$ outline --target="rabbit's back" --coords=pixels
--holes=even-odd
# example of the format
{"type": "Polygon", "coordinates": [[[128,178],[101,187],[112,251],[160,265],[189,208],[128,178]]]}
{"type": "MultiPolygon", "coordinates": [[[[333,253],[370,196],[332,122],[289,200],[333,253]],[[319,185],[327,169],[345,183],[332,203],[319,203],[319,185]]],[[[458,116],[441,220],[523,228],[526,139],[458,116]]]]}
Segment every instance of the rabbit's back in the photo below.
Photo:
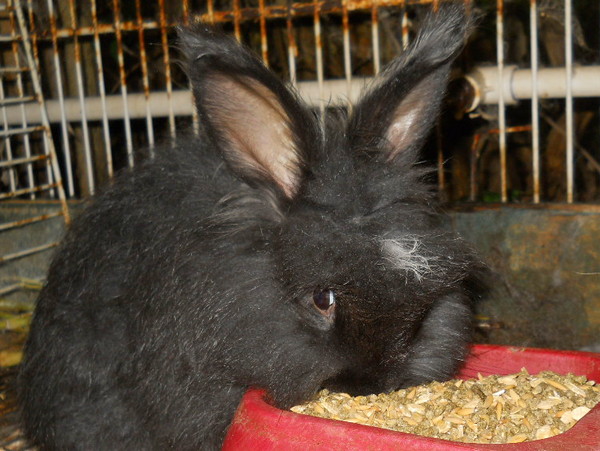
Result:
{"type": "Polygon", "coordinates": [[[50,268],[47,283],[40,296],[26,349],[27,358],[21,373],[21,396],[24,407],[25,426],[32,437],[39,431],[60,431],[60,437],[52,438],[58,447],[72,449],[144,449],[157,442],[147,431],[158,433],[173,422],[194,421],[180,418],[191,401],[190,397],[180,398],[181,382],[186,379],[185,369],[176,368],[178,349],[187,339],[177,340],[182,324],[177,318],[188,310],[186,295],[178,292],[177,280],[182,274],[174,275],[179,253],[193,245],[199,255],[210,246],[204,243],[203,228],[216,203],[237,182],[228,176],[221,161],[196,142],[180,148],[167,150],[151,162],[121,177],[86,209],[66,237],[50,268]],[[162,419],[162,424],[148,424],[153,414],[163,416],[174,410],[180,410],[176,416],[162,419]],[[145,399],[144,392],[154,394],[145,399]]]}

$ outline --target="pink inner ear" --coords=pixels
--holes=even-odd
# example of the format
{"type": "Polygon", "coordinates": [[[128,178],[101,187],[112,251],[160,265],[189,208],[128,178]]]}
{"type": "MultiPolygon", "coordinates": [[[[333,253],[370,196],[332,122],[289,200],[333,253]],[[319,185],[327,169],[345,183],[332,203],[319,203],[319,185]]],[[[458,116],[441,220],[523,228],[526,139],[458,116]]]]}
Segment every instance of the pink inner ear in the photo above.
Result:
{"type": "Polygon", "coordinates": [[[227,143],[224,153],[236,169],[246,173],[267,175],[281,188],[288,197],[292,197],[298,189],[300,173],[299,169],[300,159],[294,145],[293,136],[290,126],[290,118],[274,93],[259,82],[251,78],[218,74],[213,77],[205,95],[207,110],[211,122],[227,143]]]}
{"type": "Polygon", "coordinates": [[[410,146],[411,142],[411,130],[413,130],[415,122],[420,119],[418,112],[409,108],[408,112],[398,111],[401,108],[398,108],[394,115],[394,119],[388,129],[386,136],[387,141],[391,144],[393,150],[390,153],[387,160],[390,161],[394,159],[400,152],[410,146]]]}
{"type": "Polygon", "coordinates": [[[387,159],[389,161],[393,160],[403,151],[410,148],[424,136],[429,130],[431,125],[436,118],[430,115],[437,115],[438,109],[439,99],[432,99],[432,93],[442,96],[443,91],[439,87],[434,85],[441,82],[434,72],[426,77],[416,86],[411,90],[396,108],[392,116],[390,124],[386,132],[385,136],[391,147],[390,153],[387,159]]]}

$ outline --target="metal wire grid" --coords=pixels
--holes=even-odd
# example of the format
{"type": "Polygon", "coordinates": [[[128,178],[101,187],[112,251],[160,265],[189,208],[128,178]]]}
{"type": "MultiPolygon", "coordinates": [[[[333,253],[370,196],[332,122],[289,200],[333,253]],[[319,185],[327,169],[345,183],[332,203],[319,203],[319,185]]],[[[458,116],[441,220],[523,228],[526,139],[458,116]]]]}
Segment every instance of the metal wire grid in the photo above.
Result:
{"type": "MultiPolygon", "coordinates": [[[[12,64],[5,64],[0,71],[0,101],[2,126],[0,130],[1,148],[0,168],[2,172],[2,190],[0,200],[10,200],[20,197],[32,201],[45,197],[58,200],[59,208],[53,213],[23,217],[18,220],[10,220],[0,224],[0,230],[5,238],[10,231],[33,225],[45,221],[58,219],[68,223],[70,218],[51,133],[39,77],[23,12],[18,2],[8,2],[0,4],[0,26],[2,30],[0,40],[11,43],[12,64]],[[37,124],[29,122],[25,109],[25,105],[37,107],[40,120],[37,124]],[[6,106],[18,109],[20,113],[20,122],[11,124],[7,121],[6,106]]],[[[43,252],[56,246],[56,241],[40,243],[32,239],[29,245],[16,247],[6,239],[2,244],[3,253],[0,257],[0,265],[25,257],[43,252]]],[[[0,296],[24,288],[22,281],[3,281],[0,291],[0,296]]]]}
{"type": "MultiPolygon", "coordinates": [[[[428,0],[335,0],[292,3],[284,0],[206,0],[196,4],[190,0],[145,2],[42,0],[34,7],[31,0],[27,3],[33,53],[42,69],[49,118],[53,125],[68,196],[73,198],[92,194],[117,168],[136,165],[135,147],[154,146],[160,134],[175,138],[179,123],[195,123],[190,93],[183,75],[175,63],[176,51],[169,44],[173,37],[173,24],[202,20],[221,23],[239,39],[259,51],[265,63],[281,73],[314,105],[322,110],[335,98],[354,99],[367,78],[377,73],[390,56],[389,47],[400,53],[410,39],[413,26],[411,11],[418,8],[437,8],[440,2],[428,0]],[[340,70],[332,73],[326,62],[332,59],[332,38],[341,43],[337,60],[340,70]],[[369,27],[370,43],[355,32],[358,27],[369,27]],[[313,63],[312,72],[303,67],[308,59],[313,63]],[[390,24],[399,31],[390,33],[390,24]],[[356,55],[361,52],[368,56],[361,58],[356,55]]],[[[509,202],[509,180],[510,136],[529,132],[531,144],[531,201],[538,204],[542,199],[542,152],[540,116],[539,57],[540,4],[544,9],[549,0],[530,0],[529,15],[530,120],[522,124],[509,124],[506,116],[514,99],[506,97],[506,84],[512,82],[513,70],[505,57],[507,41],[505,25],[507,5],[501,0],[482,2],[493,6],[496,30],[495,88],[498,92],[494,126],[485,132],[488,137],[497,136],[500,201],[509,202]]],[[[562,18],[564,25],[564,76],[567,84],[560,95],[565,99],[564,201],[575,201],[575,156],[573,75],[575,70],[572,41],[574,20],[571,0],[564,0],[562,18]]],[[[445,190],[448,183],[447,161],[452,158],[442,140],[438,156],[440,189],[445,190]]],[[[469,199],[478,199],[480,175],[475,155],[470,168],[469,199]]],[[[14,106],[6,105],[3,110],[9,123],[19,120],[22,113],[14,106]]],[[[26,106],[25,115],[31,124],[40,120],[32,106],[26,106]]],[[[482,142],[480,133],[473,141],[471,153],[478,153],[476,144],[482,142]]],[[[588,153],[590,164],[597,163],[596,150],[588,153]]],[[[476,8],[479,3],[466,0],[469,8],[476,8]]],[[[593,95],[600,96],[600,85],[593,95]]]]}

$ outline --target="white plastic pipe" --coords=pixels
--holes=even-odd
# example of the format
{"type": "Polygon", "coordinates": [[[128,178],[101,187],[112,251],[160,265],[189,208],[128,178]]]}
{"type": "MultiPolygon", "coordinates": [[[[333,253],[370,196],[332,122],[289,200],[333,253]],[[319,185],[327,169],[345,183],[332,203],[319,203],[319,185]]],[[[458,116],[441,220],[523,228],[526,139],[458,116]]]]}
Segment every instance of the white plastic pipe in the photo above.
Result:
{"type": "MultiPolygon", "coordinates": [[[[347,79],[323,81],[323,94],[317,81],[299,82],[297,88],[301,96],[311,105],[317,107],[323,102],[327,104],[347,104],[348,100],[356,101],[361,91],[371,79],[365,78],[353,77],[349,92],[347,79]]],[[[480,104],[497,104],[499,96],[497,66],[478,67],[466,77],[476,93],[471,109],[475,108],[480,104]]],[[[505,66],[503,74],[505,104],[515,104],[521,99],[530,99],[532,95],[531,69],[519,69],[515,66],[505,66]]],[[[566,98],[566,74],[564,68],[543,68],[538,70],[538,98],[566,98]]],[[[573,97],[600,97],[600,66],[582,66],[573,68],[573,97]]],[[[178,116],[191,116],[193,109],[191,92],[186,90],[172,91],[173,115],[178,116]]],[[[153,117],[167,117],[171,114],[168,95],[165,91],[151,92],[149,99],[149,106],[153,117]]],[[[131,119],[146,119],[146,99],[143,93],[128,93],[127,98],[127,110],[131,119]]],[[[123,97],[117,94],[105,97],[107,117],[112,120],[123,119],[123,97]]],[[[103,100],[99,97],[86,97],[85,106],[88,121],[101,121],[103,117],[103,100]]],[[[80,122],[82,117],[80,104],[78,98],[65,98],[64,103],[65,120],[69,122],[80,122]]],[[[59,123],[62,118],[62,110],[58,100],[50,99],[45,101],[50,122],[59,123]]],[[[21,106],[6,106],[7,120],[10,125],[19,125],[22,120],[21,106]]],[[[25,111],[30,124],[40,123],[40,110],[38,104],[25,104],[25,111]]]]}
{"type": "MultiPolygon", "coordinates": [[[[498,81],[498,70],[496,66],[479,67],[466,77],[476,91],[474,104],[470,108],[475,109],[479,104],[498,104],[501,90],[506,104],[515,104],[521,99],[531,99],[533,94],[532,79],[532,71],[528,69],[519,69],[515,66],[505,66],[503,73],[503,87],[498,81]]],[[[538,98],[567,98],[567,74],[565,68],[542,68],[537,71],[538,98]]],[[[600,66],[580,66],[573,67],[572,90],[573,97],[600,97],[600,66]]]]}

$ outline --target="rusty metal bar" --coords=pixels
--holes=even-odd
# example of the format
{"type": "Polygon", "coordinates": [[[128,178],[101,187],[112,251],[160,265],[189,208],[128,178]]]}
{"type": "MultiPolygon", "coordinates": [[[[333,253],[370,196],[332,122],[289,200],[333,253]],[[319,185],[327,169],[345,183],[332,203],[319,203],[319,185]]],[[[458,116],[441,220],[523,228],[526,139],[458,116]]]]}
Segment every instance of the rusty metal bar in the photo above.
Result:
{"type": "Polygon", "coordinates": [[[59,183],[48,183],[50,184],[38,185],[31,188],[15,189],[16,190],[6,193],[0,193],[0,199],[9,199],[17,197],[22,195],[41,192],[44,191],[48,191],[59,186],[59,183]]]}
{"type": "Polygon", "coordinates": [[[95,58],[98,78],[98,90],[101,101],[103,139],[104,141],[104,150],[106,161],[107,176],[112,177],[114,172],[113,165],[109,123],[106,102],[106,95],[102,57],[102,53],[98,29],[97,5],[96,0],[91,0],[91,7],[92,23],[94,31],[93,37],[95,58]]]}
{"type": "MultiPolygon", "coordinates": [[[[165,8],[165,0],[158,0],[160,15],[160,21],[161,41],[163,56],[163,63],[165,67],[166,90],[168,99],[169,115],[168,114],[170,137],[175,138],[176,136],[175,119],[173,111],[172,86],[172,80],[169,47],[167,33],[168,24],[167,24],[165,8]]],[[[212,6],[212,1],[208,3],[212,6]]]]}
{"type": "Polygon", "coordinates": [[[239,2],[241,0],[233,0],[233,14],[234,34],[235,36],[238,41],[241,42],[241,14],[239,2]]]}
{"type": "Polygon", "coordinates": [[[208,0],[207,5],[207,13],[209,22],[214,23],[214,7],[213,0],[208,0]]]}
{"type": "Polygon", "coordinates": [[[372,41],[373,60],[373,64],[374,74],[376,75],[380,72],[381,68],[380,42],[379,39],[379,17],[378,2],[376,1],[373,5],[371,9],[371,19],[372,41]]]}
{"type": "MultiPolygon", "coordinates": [[[[192,108],[192,128],[195,135],[198,135],[200,130],[198,113],[196,108],[192,108]]],[[[190,19],[189,0],[183,0],[183,22],[186,26],[190,24],[190,19]]],[[[236,33],[239,34],[239,24],[233,26],[237,30],[236,33]]],[[[188,83],[191,92],[193,98],[193,91],[190,83],[188,83]]],[[[239,0],[234,0],[234,8],[239,0]]],[[[192,98],[192,103],[194,102],[192,98]]]]}
{"type": "Polygon", "coordinates": [[[142,73],[142,81],[146,106],[146,125],[148,141],[151,153],[155,143],[152,117],[149,100],[150,94],[150,90],[148,74],[147,57],[145,46],[145,42],[143,26],[143,21],[141,7],[141,0],[135,0],[137,21],[139,27],[138,32],[140,65],[142,73]]]}
{"type": "Polygon", "coordinates": [[[402,46],[403,50],[406,50],[409,44],[409,22],[408,15],[406,9],[407,8],[403,8],[402,21],[401,20],[402,30],[402,46]]]}
{"type": "MultiPolygon", "coordinates": [[[[321,1],[299,2],[294,2],[291,7],[291,13],[292,17],[313,16],[314,8],[318,7],[321,14],[338,14],[342,12],[345,0],[319,0],[321,1]]],[[[380,7],[386,7],[416,5],[426,5],[434,3],[435,0],[348,0],[346,3],[349,12],[358,11],[367,11],[373,8],[374,5],[380,7]]],[[[287,5],[278,4],[263,7],[263,14],[271,19],[284,19],[288,16],[287,5]]],[[[260,19],[261,9],[260,7],[249,7],[240,9],[239,21],[255,21],[260,19]]],[[[233,22],[233,11],[214,11],[211,17],[213,22],[233,22]]],[[[209,19],[208,14],[198,16],[200,20],[204,20],[209,19]]]]}
{"type": "Polygon", "coordinates": [[[44,126],[28,126],[26,127],[11,128],[7,128],[4,130],[0,130],[0,138],[4,138],[12,136],[27,134],[39,131],[43,131],[45,130],[44,126]]]}
{"type": "Polygon", "coordinates": [[[0,168],[5,168],[14,166],[22,164],[29,163],[37,161],[45,160],[49,159],[47,155],[37,155],[35,156],[24,157],[18,158],[14,158],[6,160],[0,161],[0,168]]]}
{"type": "Polygon", "coordinates": [[[268,48],[267,29],[266,25],[265,0],[258,0],[259,8],[259,21],[260,29],[261,51],[261,55],[265,66],[269,67],[268,48]]]}
{"type": "Polygon", "coordinates": [[[13,97],[0,99],[0,107],[3,107],[17,104],[21,104],[37,100],[34,96],[26,96],[24,97],[13,97]]]}
{"type": "MultiPolygon", "coordinates": [[[[506,155],[507,151],[506,130],[506,118],[505,99],[502,90],[499,97],[498,106],[499,140],[501,183],[500,191],[501,193],[501,200],[504,204],[508,201],[507,184],[507,166],[506,155]]],[[[504,76],[504,28],[503,24],[504,18],[504,0],[497,0],[496,28],[497,38],[496,42],[497,52],[498,83],[500,87],[504,85],[503,74],[504,76]]]]}
{"type": "Polygon", "coordinates": [[[444,150],[442,140],[442,133],[441,124],[439,120],[436,125],[435,131],[436,139],[437,154],[438,182],[438,188],[441,194],[445,190],[446,184],[445,163],[444,150]]]}
{"type": "Polygon", "coordinates": [[[45,251],[53,248],[59,245],[59,241],[50,243],[38,246],[21,251],[13,253],[0,256],[0,263],[2,263],[31,255],[45,251]]]}
{"type": "MultiPolygon", "coordinates": [[[[12,161],[13,159],[12,143],[10,137],[13,135],[4,135],[4,142],[6,157],[8,161],[12,161]]],[[[16,191],[16,175],[14,169],[10,168],[8,172],[9,182],[9,187],[11,191],[16,191]]],[[[2,107],[2,115],[4,131],[0,131],[0,133],[4,133],[9,130],[9,124],[6,109],[5,107],[2,107]]],[[[4,89],[4,80],[0,78],[0,99],[3,99],[5,94],[4,89]]]]}
{"type": "MultiPolygon", "coordinates": [[[[31,32],[28,34],[31,45],[32,55],[31,61],[35,68],[41,67],[39,59],[39,54],[38,41],[36,35],[36,27],[33,4],[33,0],[27,0],[28,14],[28,21],[31,32]]],[[[48,148],[48,144],[46,142],[47,138],[45,135],[44,140],[44,154],[50,156],[51,153],[48,148]]],[[[48,174],[48,167],[54,172],[54,168],[49,160],[49,164],[46,168],[47,180],[52,180],[51,174],[48,174]]],[[[40,107],[41,102],[40,94],[36,94],[36,100],[38,104],[37,112],[41,115],[40,107]]],[[[21,110],[25,110],[33,105],[30,104],[20,106],[21,110]]],[[[30,119],[27,111],[22,111],[21,114],[26,116],[28,123],[30,119]]],[[[31,68],[27,66],[27,73],[31,73],[31,68]]],[[[68,188],[68,181],[71,176],[67,175],[67,190],[68,188]]],[[[55,153],[54,143],[51,143],[53,151],[55,153]]],[[[54,193],[51,191],[51,197],[54,197],[54,193]]],[[[29,62],[28,58],[25,59],[27,64],[29,62]]],[[[41,117],[38,123],[43,122],[41,117]]],[[[60,182],[64,185],[62,189],[65,189],[64,182],[60,182]]],[[[22,24],[25,26],[28,24],[24,23],[22,24]]],[[[25,62],[21,61],[21,65],[25,62]]]]}
{"type": "Polygon", "coordinates": [[[476,201],[477,197],[477,163],[479,158],[479,154],[481,149],[482,134],[476,134],[473,138],[470,150],[469,159],[470,176],[469,179],[469,200],[472,202],[476,201]]]}
{"type": "Polygon", "coordinates": [[[33,217],[21,220],[0,224],[0,231],[8,230],[43,221],[50,219],[55,218],[62,216],[62,212],[57,212],[53,213],[47,214],[33,217]]]}
{"type": "Polygon", "coordinates": [[[25,67],[4,67],[0,68],[0,76],[2,76],[6,74],[20,73],[22,72],[29,71],[29,68],[25,67]]]}
{"type": "Polygon", "coordinates": [[[85,169],[89,193],[93,194],[95,190],[95,186],[93,168],[93,164],[89,130],[85,109],[85,91],[81,60],[81,50],[79,42],[79,38],[77,32],[78,27],[74,0],[69,0],[69,11],[71,18],[71,24],[73,31],[73,46],[74,54],[75,74],[76,78],[78,95],[81,108],[81,121],[84,149],[85,169]]]}
{"type": "MultiPolygon", "coordinates": [[[[64,102],[63,79],[59,54],[56,18],[52,0],[47,0],[47,5],[50,24],[50,28],[52,39],[52,45],[56,87],[58,97],[61,111],[64,115],[64,102]]],[[[73,170],[71,160],[70,139],[68,129],[68,125],[64,116],[61,121],[62,151],[62,155],[65,163],[67,178],[67,192],[71,198],[74,194],[73,170]]]]}
{"type": "Polygon", "coordinates": [[[530,47],[531,69],[531,76],[532,96],[531,101],[532,135],[532,155],[533,189],[533,200],[536,204],[540,202],[540,145],[539,114],[538,73],[538,39],[537,0],[530,0],[530,47]]]}
{"type": "Polygon", "coordinates": [[[315,2],[314,9],[314,14],[313,18],[314,28],[315,45],[316,67],[319,96],[319,108],[321,112],[321,117],[323,118],[325,110],[324,85],[324,75],[323,58],[321,34],[320,5],[315,2]]]}
{"type": "Polygon", "coordinates": [[[350,39],[349,20],[347,6],[347,0],[344,0],[343,5],[342,16],[343,40],[344,72],[347,84],[347,92],[346,92],[348,107],[351,108],[352,104],[350,98],[352,90],[352,76],[350,39]]]}
{"type": "Polygon", "coordinates": [[[126,143],[127,158],[129,167],[133,167],[135,163],[134,159],[132,139],[131,125],[128,108],[126,75],[124,57],[122,30],[120,4],[120,0],[113,0],[114,23],[117,48],[117,57],[119,70],[121,95],[123,100],[124,124],[126,143]]]}
{"type": "MultiPolygon", "coordinates": [[[[286,29],[288,40],[288,64],[290,81],[293,86],[297,87],[296,59],[298,55],[298,49],[293,30],[293,25],[291,12],[286,19],[286,29]]],[[[288,0],[288,11],[291,11],[291,0],[288,0]]],[[[235,4],[239,0],[234,0],[235,4]]]]}
{"type": "MultiPolygon", "coordinates": [[[[252,22],[260,20],[261,14],[270,19],[284,19],[290,15],[294,18],[312,16],[314,12],[315,5],[318,4],[321,14],[338,14],[342,12],[342,5],[346,0],[322,0],[318,1],[292,2],[288,12],[288,6],[279,4],[260,7],[240,7],[225,11],[215,11],[213,6],[207,9],[207,13],[194,15],[189,13],[188,5],[188,21],[207,21],[212,23],[243,22],[252,22]]],[[[347,7],[349,12],[358,11],[367,11],[375,7],[383,8],[397,6],[422,5],[432,4],[435,0],[347,0],[347,7]]],[[[92,36],[97,32],[101,34],[113,34],[125,32],[138,32],[137,20],[122,21],[118,24],[114,23],[99,24],[96,29],[92,26],[83,26],[78,29],[77,33],[79,37],[92,36]]],[[[162,26],[160,20],[145,20],[143,24],[144,30],[160,30],[162,26]]],[[[56,39],[71,39],[73,35],[70,28],[56,30],[56,39]]],[[[52,39],[51,34],[47,32],[41,32],[36,35],[36,39],[48,40],[52,39]]],[[[166,24],[169,28],[178,24],[174,22],[166,24]]],[[[211,1],[206,3],[211,6],[213,2],[211,1]]]]}
{"type": "Polygon", "coordinates": [[[573,94],[572,90],[573,84],[573,54],[572,31],[572,7],[571,0],[565,0],[565,30],[564,28],[565,47],[566,90],[565,106],[566,122],[566,162],[567,194],[567,203],[573,203],[574,199],[574,125],[573,94]]]}

